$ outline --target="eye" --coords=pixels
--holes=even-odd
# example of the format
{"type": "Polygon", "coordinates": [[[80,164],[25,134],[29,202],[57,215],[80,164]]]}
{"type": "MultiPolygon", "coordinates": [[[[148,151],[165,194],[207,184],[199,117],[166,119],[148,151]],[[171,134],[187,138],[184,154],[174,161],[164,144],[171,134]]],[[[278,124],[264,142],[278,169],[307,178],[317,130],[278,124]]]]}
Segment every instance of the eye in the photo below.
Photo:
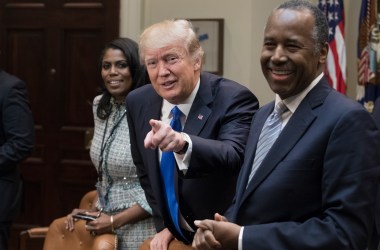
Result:
{"type": "Polygon", "coordinates": [[[125,61],[121,62],[119,62],[117,63],[117,67],[123,69],[128,67],[129,66],[127,62],[125,61]]]}
{"type": "Polygon", "coordinates": [[[266,41],[268,42],[264,42],[264,47],[267,49],[274,49],[276,45],[274,45],[276,44],[270,41],[266,41]]]}
{"type": "Polygon", "coordinates": [[[107,70],[111,68],[109,67],[111,67],[109,63],[103,63],[102,65],[102,69],[107,70]]]}
{"type": "Polygon", "coordinates": [[[299,50],[300,48],[300,46],[296,44],[288,44],[287,47],[290,52],[295,52],[299,50]]]}
{"type": "Polygon", "coordinates": [[[177,62],[179,58],[179,57],[174,55],[170,55],[166,57],[166,62],[170,64],[173,64],[177,62]]]}
{"type": "Polygon", "coordinates": [[[147,60],[145,63],[148,68],[155,68],[157,64],[157,61],[155,60],[147,60]]]}

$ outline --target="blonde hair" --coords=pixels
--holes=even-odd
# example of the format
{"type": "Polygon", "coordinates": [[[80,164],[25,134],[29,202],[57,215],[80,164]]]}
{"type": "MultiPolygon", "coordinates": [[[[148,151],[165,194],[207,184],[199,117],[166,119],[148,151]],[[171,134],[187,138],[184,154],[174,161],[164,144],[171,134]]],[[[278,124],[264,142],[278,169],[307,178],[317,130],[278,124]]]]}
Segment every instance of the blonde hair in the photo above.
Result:
{"type": "Polygon", "coordinates": [[[181,42],[189,54],[194,60],[198,59],[202,59],[204,52],[195,33],[192,25],[190,21],[182,19],[173,20],[166,20],[152,25],[144,30],[140,37],[139,45],[140,59],[142,63],[144,63],[145,53],[145,49],[156,49],[161,48],[167,46],[176,42],[181,42]]]}

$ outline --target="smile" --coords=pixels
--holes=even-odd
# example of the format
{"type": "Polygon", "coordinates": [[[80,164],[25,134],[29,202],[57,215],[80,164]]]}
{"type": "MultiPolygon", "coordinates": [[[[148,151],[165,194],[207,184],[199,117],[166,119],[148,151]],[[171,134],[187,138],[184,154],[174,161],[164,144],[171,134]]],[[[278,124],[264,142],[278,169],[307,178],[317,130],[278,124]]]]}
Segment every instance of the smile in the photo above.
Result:
{"type": "Polygon", "coordinates": [[[288,75],[292,73],[292,71],[288,70],[275,70],[273,69],[271,70],[273,74],[280,75],[288,75]]]}
{"type": "Polygon", "coordinates": [[[174,84],[176,82],[174,81],[167,81],[162,84],[164,87],[168,87],[174,84]]]}
{"type": "Polygon", "coordinates": [[[118,84],[119,84],[123,81],[121,80],[111,80],[113,81],[109,81],[109,84],[113,85],[118,84]]]}

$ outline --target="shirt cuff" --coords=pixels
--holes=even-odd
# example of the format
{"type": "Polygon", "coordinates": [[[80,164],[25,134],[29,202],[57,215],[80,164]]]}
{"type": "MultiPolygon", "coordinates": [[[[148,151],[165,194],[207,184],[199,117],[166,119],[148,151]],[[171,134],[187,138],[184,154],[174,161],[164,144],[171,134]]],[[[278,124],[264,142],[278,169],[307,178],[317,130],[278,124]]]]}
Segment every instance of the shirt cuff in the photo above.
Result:
{"type": "Polygon", "coordinates": [[[240,234],[239,232],[238,245],[238,250],[243,250],[243,241],[242,243],[243,239],[243,235],[244,227],[241,227],[240,234]]]}
{"type": "Polygon", "coordinates": [[[188,170],[191,156],[192,150],[192,142],[190,138],[186,133],[182,133],[185,138],[185,140],[189,143],[188,148],[185,154],[180,154],[174,153],[175,158],[178,166],[179,170],[184,171],[185,174],[187,170],[188,170]]]}

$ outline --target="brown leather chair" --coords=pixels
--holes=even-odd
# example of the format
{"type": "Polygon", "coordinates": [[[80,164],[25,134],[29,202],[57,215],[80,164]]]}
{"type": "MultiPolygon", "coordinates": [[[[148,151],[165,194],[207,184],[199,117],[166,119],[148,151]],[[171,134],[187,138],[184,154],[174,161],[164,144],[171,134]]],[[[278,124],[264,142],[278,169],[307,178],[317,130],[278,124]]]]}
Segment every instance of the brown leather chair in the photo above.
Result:
{"type": "MultiPolygon", "coordinates": [[[[96,236],[92,236],[85,228],[85,221],[80,220],[76,222],[75,230],[71,232],[65,229],[65,217],[63,217],[55,220],[47,227],[34,228],[21,232],[20,237],[20,250],[27,250],[27,243],[28,239],[39,238],[45,238],[43,248],[45,250],[117,250],[117,237],[113,234],[105,234],[96,236]]],[[[81,200],[79,208],[86,209],[90,209],[96,196],[96,190],[87,193],[81,200]]]]}
{"type": "MultiPolygon", "coordinates": [[[[191,250],[193,249],[191,245],[186,245],[180,241],[179,241],[175,239],[169,243],[168,250],[191,250]]],[[[150,243],[152,239],[153,238],[149,238],[145,240],[140,247],[139,250],[150,250],[150,243]]]]}

